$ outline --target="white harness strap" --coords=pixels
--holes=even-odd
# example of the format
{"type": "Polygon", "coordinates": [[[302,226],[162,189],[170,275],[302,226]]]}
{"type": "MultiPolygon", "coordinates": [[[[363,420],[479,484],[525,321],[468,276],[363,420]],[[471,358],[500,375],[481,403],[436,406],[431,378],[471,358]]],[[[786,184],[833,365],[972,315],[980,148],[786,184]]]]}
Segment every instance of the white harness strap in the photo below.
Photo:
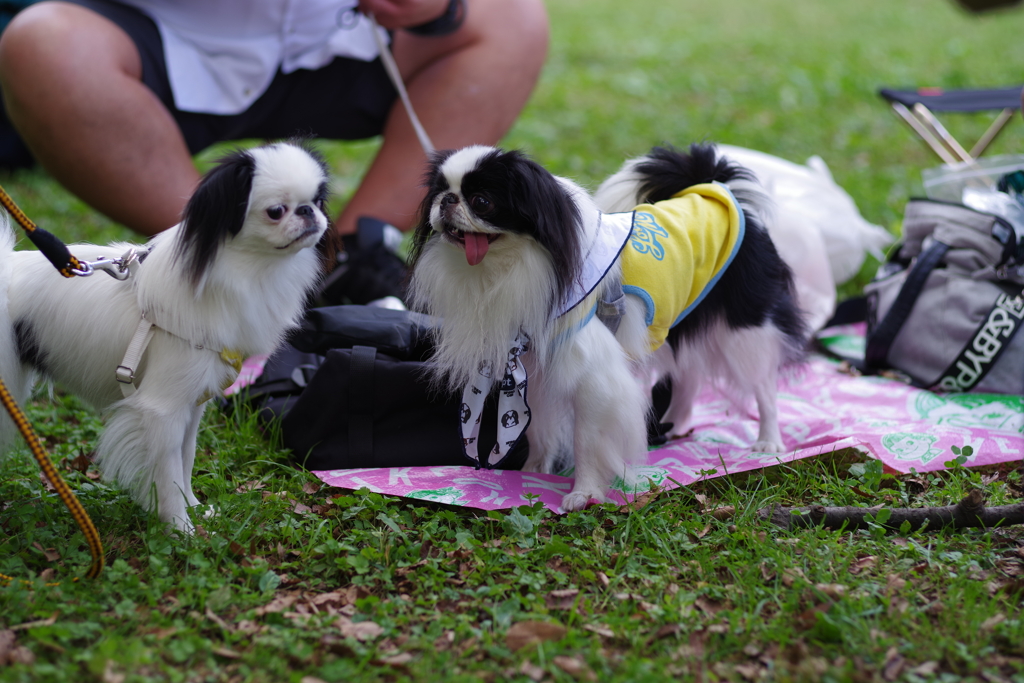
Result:
{"type": "Polygon", "coordinates": [[[142,357],[152,338],[154,331],[154,324],[146,319],[143,315],[129,344],[120,365],[116,368],[115,377],[121,388],[122,394],[126,398],[136,393],[136,387],[134,383],[135,375],[142,357]]]}

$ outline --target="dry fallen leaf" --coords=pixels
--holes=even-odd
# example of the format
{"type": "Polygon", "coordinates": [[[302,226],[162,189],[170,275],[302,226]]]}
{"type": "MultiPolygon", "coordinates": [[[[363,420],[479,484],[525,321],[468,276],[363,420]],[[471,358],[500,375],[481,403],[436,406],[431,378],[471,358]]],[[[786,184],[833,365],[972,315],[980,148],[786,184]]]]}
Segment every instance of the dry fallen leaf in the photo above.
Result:
{"type": "Polygon", "coordinates": [[[6,666],[12,664],[33,664],[35,660],[34,654],[28,648],[18,645],[16,641],[16,633],[12,630],[0,630],[0,667],[6,666]]]}
{"type": "Polygon", "coordinates": [[[560,655],[554,657],[552,661],[557,666],[575,679],[585,681],[595,682],[597,678],[596,674],[587,666],[579,656],[568,656],[560,655]]]}
{"type": "Polygon", "coordinates": [[[678,634],[681,630],[680,625],[673,623],[664,625],[658,629],[658,630],[651,639],[651,642],[673,635],[678,634]]]}
{"type": "Polygon", "coordinates": [[[895,647],[891,647],[887,653],[882,673],[885,680],[889,681],[893,681],[897,680],[906,662],[904,657],[900,655],[895,647]]]}
{"type": "Polygon", "coordinates": [[[49,617],[45,619],[28,622],[24,622],[10,627],[11,631],[25,630],[28,629],[45,626],[49,626],[55,623],[57,619],[58,613],[56,612],[49,617]]]}
{"type": "Polygon", "coordinates": [[[783,570],[782,575],[782,582],[787,588],[793,586],[797,579],[806,580],[806,576],[802,568],[796,567],[788,567],[783,570]]]}
{"type": "Polygon", "coordinates": [[[92,462],[87,456],[81,453],[78,456],[68,462],[69,469],[83,473],[87,471],[92,462]]]}
{"type": "Polygon", "coordinates": [[[721,601],[709,598],[705,596],[699,596],[694,602],[695,606],[709,616],[713,616],[725,609],[726,609],[726,605],[721,601]]]}
{"type": "Polygon", "coordinates": [[[575,605],[576,598],[579,594],[579,589],[562,589],[549,592],[545,597],[545,603],[548,609],[570,609],[575,605]]]}
{"type": "Polygon", "coordinates": [[[715,519],[721,521],[728,520],[735,516],[735,506],[727,505],[729,506],[719,506],[711,511],[711,516],[715,519]]]}
{"type": "Polygon", "coordinates": [[[854,574],[859,574],[864,570],[874,566],[877,560],[876,556],[869,555],[867,556],[861,557],[850,564],[849,573],[854,574]]]}
{"type": "Polygon", "coordinates": [[[763,671],[762,667],[755,664],[738,664],[734,666],[734,670],[742,676],[745,680],[754,681],[760,679],[763,671]]]}
{"type": "Polygon", "coordinates": [[[566,635],[567,631],[563,626],[554,623],[537,621],[523,621],[513,625],[506,634],[506,646],[513,651],[517,651],[528,645],[534,644],[545,641],[555,641],[560,640],[566,635]]]}
{"type": "Polygon", "coordinates": [[[589,624],[582,627],[587,630],[607,638],[614,638],[615,636],[614,632],[609,628],[602,624],[589,624]]]}
{"type": "Polygon", "coordinates": [[[893,593],[901,590],[906,586],[907,581],[897,574],[891,574],[887,576],[886,589],[886,593],[891,595],[893,593]]]}
{"type": "Polygon", "coordinates": [[[518,672],[528,677],[535,682],[539,682],[545,677],[546,673],[542,667],[533,664],[528,660],[524,660],[520,666],[518,672]]]}
{"type": "Polygon", "coordinates": [[[291,606],[297,601],[298,597],[297,593],[278,593],[269,603],[256,609],[256,614],[260,616],[270,613],[279,613],[284,611],[291,606]]]}
{"type": "Polygon", "coordinates": [[[115,665],[113,660],[107,660],[101,679],[102,683],[123,683],[126,678],[126,673],[115,671],[114,667],[115,665]]]}
{"type": "Polygon", "coordinates": [[[374,639],[384,634],[384,629],[379,625],[371,621],[364,621],[362,622],[342,622],[340,627],[341,633],[344,637],[351,637],[362,642],[374,639]]]}
{"type": "Polygon", "coordinates": [[[933,676],[938,670],[940,665],[937,661],[926,661],[920,665],[909,670],[909,672],[925,678],[933,676]]]}
{"type": "Polygon", "coordinates": [[[409,652],[383,657],[379,660],[386,665],[397,667],[403,667],[414,659],[414,655],[409,652]]]}
{"type": "Polygon", "coordinates": [[[997,614],[984,621],[980,626],[981,630],[986,631],[992,630],[997,625],[1006,620],[1006,616],[1001,613],[997,613],[997,614]]]}
{"type": "Polygon", "coordinates": [[[833,584],[819,583],[814,585],[816,589],[830,598],[835,599],[839,599],[846,595],[848,587],[842,584],[833,584]]]}

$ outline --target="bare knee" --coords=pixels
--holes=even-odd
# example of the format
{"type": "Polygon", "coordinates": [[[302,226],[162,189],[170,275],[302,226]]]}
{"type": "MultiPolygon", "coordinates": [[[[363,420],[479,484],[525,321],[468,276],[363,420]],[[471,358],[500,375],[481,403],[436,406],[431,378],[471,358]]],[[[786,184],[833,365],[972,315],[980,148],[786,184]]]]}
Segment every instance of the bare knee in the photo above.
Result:
{"type": "Polygon", "coordinates": [[[400,31],[395,36],[394,52],[404,78],[413,78],[417,72],[444,57],[469,49],[479,49],[479,55],[486,59],[492,59],[495,66],[508,67],[520,75],[535,79],[546,58],[549,41],[549,24],[543,0],[467,0],[465,23],[455,33],[442,37],[422,37],[400,31]]]}
{"type": "Polygon", "coordinates": [[[534,66],[539,70],[545,60],[549,43],[549,23],[542,0],[483,0],[472,4],[471,11],[467,16],[467,27],[477,40],[489,42],[515,54],[515,66],[520,69],[534,66]]]}
{"type": "Polygon", "coordinates": [[[141,79],[141,61],[134,43],[124,31],[104,17],[82,7],[61,2],[41,2],[27,8],[14,18],[0,38],[0,82],[6,95],[18,98],[28,91],[42,93],[51,85],[51,92],[60,92],[64,84],[87,72],[94,74],[114,70],[141,79]]]}

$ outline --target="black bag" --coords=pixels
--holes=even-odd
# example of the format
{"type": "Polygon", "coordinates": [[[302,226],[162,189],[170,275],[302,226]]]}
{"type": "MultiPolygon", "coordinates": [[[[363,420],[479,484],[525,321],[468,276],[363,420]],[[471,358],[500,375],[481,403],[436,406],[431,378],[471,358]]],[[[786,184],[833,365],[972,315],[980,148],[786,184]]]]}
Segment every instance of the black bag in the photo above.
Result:
{"type": "MultiPolygon", "coordinates": [[[[336,306],[309,310],[302,325],[269,360],[260,379],[249,388],[249,398],[260,406],[260,417],[268,422],[279,418],[283,442],[298,463],[312,470],[474,464],[463,452],[460,420],[462,397],[430,386],[426,368],[433,351],[431,340],[434,318],[420,314],[365,306],[336,306]]],[[[496,402],[492,399],[484,410],[478,447],[481,454],[488,453],[496,441],[496,402]]],[[[502,462],[502,469],[521,469],[527,454],[525,443],[502,462]]]]}

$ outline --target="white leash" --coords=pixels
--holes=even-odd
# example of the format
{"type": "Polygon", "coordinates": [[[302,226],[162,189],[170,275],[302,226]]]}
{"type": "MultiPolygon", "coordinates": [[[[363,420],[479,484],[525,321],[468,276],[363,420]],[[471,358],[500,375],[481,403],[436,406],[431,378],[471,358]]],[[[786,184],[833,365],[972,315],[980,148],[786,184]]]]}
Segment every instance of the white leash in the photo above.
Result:
{"type": "Polygon", "coordinates": [[[413,108],[397,65],[391,52],[381,33],[382,30],[372,14],[366,14],[371,25],[374,38],[381,56],[382,62],[389,77],[397,91],[420,143],[425,152],[429,155],[434,152],[435,148],[427,133],[418,118],[413,108]]]}

